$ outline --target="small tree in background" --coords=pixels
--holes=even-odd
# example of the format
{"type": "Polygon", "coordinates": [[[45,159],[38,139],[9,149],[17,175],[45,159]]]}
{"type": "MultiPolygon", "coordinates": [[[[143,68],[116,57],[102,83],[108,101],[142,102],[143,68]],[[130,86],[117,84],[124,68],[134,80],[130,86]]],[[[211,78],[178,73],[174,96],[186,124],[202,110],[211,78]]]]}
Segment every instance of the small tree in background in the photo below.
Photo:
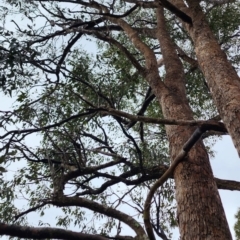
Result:
{"type": "Polygon", "coordinates": [[[237,220],[234,226],[235,233],[236,239],[237,240],[239,240],[240,238],[240,220],[239,222],[240,216],[240,210],[238,210],[238,211],[235,216],[235,217],[237,220]]]}

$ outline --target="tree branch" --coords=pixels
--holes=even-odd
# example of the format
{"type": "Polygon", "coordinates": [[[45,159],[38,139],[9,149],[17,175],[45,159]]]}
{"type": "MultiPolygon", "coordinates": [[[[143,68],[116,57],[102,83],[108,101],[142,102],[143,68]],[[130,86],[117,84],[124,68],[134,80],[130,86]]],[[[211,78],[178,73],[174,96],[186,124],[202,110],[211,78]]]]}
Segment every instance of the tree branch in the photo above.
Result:
{"type": "Polygon", "coordinates": [[[71,230],[66,230],[58,228],[48,228],[44,227],[44,228],[29,227],[16,225],[12,225],[3,223],[0,222],[0,233],[1,235],[5,235],[27,239],[29,238],[38,239],[63,239],[70,240],[68,239],[75,240],[83,239],[88,240],[108,240],[110,239],[99,235],[92,234],[88,234],[70,231],[71,230]]]}
{"type": "Polygon", "coordinates": [[[189,16],[185,13],[179,9],[171,3],[169,1],[165,0],[159,0],[159,1],[162,5],[163,7],[167,9],[174,14],[183,21],[189,24],[192,24],[192,20],[190,16],[189,16]]]}
{"type": "Polygon", "coordinates": [[[170,175],[172,175],[175,169],[181,161],[183,161],[185,157],[186,157],[188,153],[195,144],[201,137],[203,133],[209,130],[212,130],[207,126],[202,126],[198,128],[197,128],[192,135],[184,145],[179,153],[172,163],[172,164],[168,169],[161,177],[161,178],[156,181],[150,189],[150,190],[147,196],[144,206],[144,210],[143,215],[145,227],[148,234],[150,240],[155,240],[155,238],[151,224],[150,219],[150,213],[151,201],[157,189],[164,184],[164,182],[168,179],[170,175]]]}
{"type": "Polygon", "coordinates": [[[62,196],[58,198],[47,202],[60,207],[65,206],[73,206],[84,207],[91,210],[119,220],[123,222],[133,229],[137,235],[142,237],[142,239],[146,238],[147,239],[146,233],[142,227],[135,219],[128,215],[118,210],[112,208],[105,205],[102,205],[96,202],[89,200],[85,198],[77,197],[68,197],[62,196]]]}
{"type": "Polygon", "coordinates": [[[101,108],[97,109],[105,114],[107,114],[115,116],[124,117],[131,120],[131,121],[135,121],[147,123],[163,124],[167,125],[171,125],[190,126],[206,126],[210,127],[211,125],[212,129],[210,130],[213,130],[227,133],[227,129],[226,129],[224,124],[220,122],[213,120],[180,120],[168,119],[164,119],[154,118],[136,115],[134,115],[118,110],[111,108],[101,108]]]}

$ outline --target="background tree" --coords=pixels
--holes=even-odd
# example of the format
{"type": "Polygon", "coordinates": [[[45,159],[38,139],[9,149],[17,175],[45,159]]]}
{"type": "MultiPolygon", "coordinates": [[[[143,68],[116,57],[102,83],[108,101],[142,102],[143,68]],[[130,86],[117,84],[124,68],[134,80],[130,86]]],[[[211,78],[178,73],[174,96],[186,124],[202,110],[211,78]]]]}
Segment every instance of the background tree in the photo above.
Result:
{"type": "MultiPolygon", "coordinates": [[[[17,168],[16,174],[10,179],[3,176],[1,180],[1,223],[0,234],[21,238],[102,239],[171,239],[171,229],[178,225],[182,239],[232,239],[217,188],[239,190],[239,183],[214,178],[209,161],[211,137],[230,133],[238,149],[239,134],[238,107],[238,77],[236,73],[239,65],[238,43],[239,39],[239,3],[217,2],[188,2],[188,8],[182,1],[95,1],[57,1],[7,1],[1,9],[2,20],[14,14],[25,19],[24,25],[13,18],[14,32],[2,27],[1,66],[1,83],[3,92],[17,99],[13,111],[1,112],[1,124],[3,131],[1,137],[1,172],[11,167],[17,168]],[[60,208],[55,225],[63,228],[48,227],[36,228],[29,227],[27,215],[35,211],[41,216],[53,211],[53,207],[60,208]],[[34,145],[26,143],[31,135],[40,141],[34,145]],[[18,200],[23,196],[24,204],[20,207],[18,200]],[[133,234],[126,237],[126,232],[130,228],[133,234]],[[75,226],[76,232],[69,231],[75,226]],[[14,124],[17,130],[11,130],[14,124]],[[205,138],[205,144],[200,139],[205,138]]],[[[40,220],[39,225],[49,224],[40,220]]]]}
{"type": "Polygon", "coordinates": [[[240,216],[240,212],[239,209],[235,216],[236,220],[237,220],[234,226],[235,234],[237,240],[240,239],[240,220],[239,222],[240,216]]]}

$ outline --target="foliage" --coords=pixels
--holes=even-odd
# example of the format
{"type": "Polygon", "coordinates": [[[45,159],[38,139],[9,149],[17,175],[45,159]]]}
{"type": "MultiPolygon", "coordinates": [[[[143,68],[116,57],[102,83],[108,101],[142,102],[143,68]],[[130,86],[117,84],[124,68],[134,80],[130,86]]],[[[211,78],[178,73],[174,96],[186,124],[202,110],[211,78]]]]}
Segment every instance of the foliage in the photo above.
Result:
{"type": "Polygon", "coordinates": [[[236,220],[237,220],[234,226],[235,233],[236,239],[236,240],[240,239],[240,220],[239,222],[240,216],[240,211],[238,210],[235,216],[236,220]]]}
{"type": "MultiPolygon", "coordinates": [[[[121,112],[158,118],[163,118],[163,113],[152,91],[141,73],[146,61],[143,55],[129,40],[121,28],[102,15],[98,8],[100,1],[95,6],[82,1],[78,3],[47,1],[7,1],[1,11],[1,17],[7,21],[6,17],[13,17],[12,22],[14,30],[7,29],[7,24],[2,28],[0,66],[2,92],[16,100],[12,111],[1,111],[1,124],[2,128],[1,143],[1,196],[0,214],[2,222],[23,225],[31,224],[31,217],[27,217],[27,213],[36,212],[39,218],[38,226],[52,225],[68,229],[75,229],[79,232],[110,237],[123,234],[128,221],[123,222],[116,211],[119,210],[130,216],[142,225],[143,207],[146,195],[150,187],[162,174],[170,163],[167,136],[163,125],[140,123],[120,115],[121,112]],[[77,197],[83,201],[78,205],[61,203],[62,194],[72,201],[77,197]],[[55,207],[61,207],[59,211],[55,211],[55,223],[50,222],[47,217],[52,215],[55,207]],[[114,210],[112,214],[103,214],[107,208],[114,210]],[[15,14],[18,19],[24,19],[21,24],[10,14],[15,14]],[[4,173],[5,169],[14,171],[14,174],[4,173]],[[113,108],[118,114],[110,114],[113,108]],[[13,127],[18,130],[11,131],[13,127]]],[[[167,27],[182,59],[185,69],[187,96],[193,111],[195,119],[210,119],[218,114],[202,73],[192,62],[196,62],[193,43],[181,26],[176,16],[166,10],[167,27]],[[185,61],[184,55],[188,57],[191,61],[185,61]]],[[[239,49],[234,53],[230,46],[239,46],[239,19],[238,3],[233,3],[226,6],[214,6],[210,4],[203,4],[211,27],[216,34],[222,46],[235,66],[239,66],[239,49]]],[[[176,209],[174,197],[174,181],[170,178],[155,194],[152,204],[151,212],[152,224],[156,233],[171,239],[173,228],[177,226],[176,209]]],[[[162,54],[155,36],[156,26],[156,18],[153,9],[138,7],[134,11],[122,18],[137,31],[142,41],[151,48],[157,59],[161,59],[162,54]]],[[[106,2],[112,15],[123,15],[134,6],[126,1],[106,2]]],[[[159,73],[164,80],[165,68],[160,66],[159,73]]]]}

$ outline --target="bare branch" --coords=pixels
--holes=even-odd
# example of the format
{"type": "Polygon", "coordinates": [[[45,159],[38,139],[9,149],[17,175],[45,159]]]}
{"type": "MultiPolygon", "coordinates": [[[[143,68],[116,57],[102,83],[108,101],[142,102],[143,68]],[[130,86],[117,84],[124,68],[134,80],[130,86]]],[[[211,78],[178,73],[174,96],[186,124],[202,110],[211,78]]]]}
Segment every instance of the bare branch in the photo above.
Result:
{"type": "Polygon", "coordinates": [[[45,228],[47,227],[42,228],[30,227],[15,225],[11,225],[3,223],[0,223],[0,233],[1,235],[5,235],[22,238],[26,239],[30,238],[37,239],[47,239],[45,238],[52,239],[64,239],[68,240],[70,239],[77,240],[81,239],[92,240],[106,240],[110,239],[99,235],[82,233],[75,232],[58,228],[45,228]]]}

